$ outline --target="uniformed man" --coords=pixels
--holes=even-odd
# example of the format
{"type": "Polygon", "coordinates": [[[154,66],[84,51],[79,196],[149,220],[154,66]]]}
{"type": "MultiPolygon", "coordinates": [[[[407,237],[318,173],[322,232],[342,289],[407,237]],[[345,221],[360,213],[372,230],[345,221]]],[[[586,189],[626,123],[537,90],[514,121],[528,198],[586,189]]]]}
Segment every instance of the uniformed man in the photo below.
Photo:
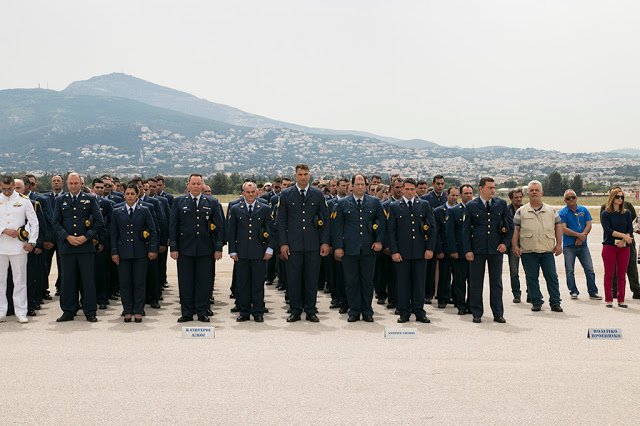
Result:
{"type": "Polygon", "coordinates": [[[355,174],[351,180],[354,190],[352,195],[338,201],[332,214],[332,237],[335,260],[341,261],[344,270],[345,284],[349,310],[348,322],[354,322],[359,320],[361,315],[364,322],[373,322],[373,315],[372,302],[374,290],[373,283],[373,277],[375,270],[376,254],[381,251],[386,225],[386,217],[379,199],[366,194],[366,180],[363,174],[355,174]]]}
{"type": "Polygon", "coordinates": [[[174,196],[166,191],[165,188],[165,181],[163,176],[158,174],[155,178],[157,182],[157,185],[158,195],[165,197],[168,201],[170,206],[172,206],[174,198],[174,196]]]}
{"type": "MultiPolygon", "coordinates": [[[[326,266],[327,286],[331,293],[332,298],[330,308],[339,308],[339,313],[344,314],[348,313],[349,307],[345,285],[345,278],[343,264],[335,259],[335,256],[328,256],[325,258],[326,266]]],[[[347,192],[349,184],[349,179],[343,177],[337,180],[336,196],[327,201],[328,209],[331,218],[335,217],[333,213],[338,202],[348,196],[347,192]]],[[[332,227],[333,219],[329,221],[331,235],[332,227]]],[[[333,241],[333,235],[330,240],[333,241]]]]}
{"type": "MultiPolygon", "coordinates": [[[[60,275],[61,267],[59,253],[57,246],[57,238],[53,229],[51,225],[51,234],[54,241],[44,243],[44,247],[46,251],[46,265],[45,288],[44,300],[53,300],[48,291],[49,283],[48,279],[54,255],[55,253],[58,272],[58,275],[55,283],[56,295],[59,295],[60,282],[61,274],[60,275]]],[[[64,194],[63,187],[63,181],[62,176],[58,174],[54,174],[51,179],[52,190],[43,194],[44,196],[48,198],[51,214],[51,220],[53,217],[53,208],[54,210],[56,200],[59,196],[64,194]]]]}
{"type": "Polygon", "coordinates": [[[281,183],[281,191],[275,194],[270,199],[270,203],[272,214],[274,218],[275,227],[274,228],[274,233],[276,237],[276,253],[278,253],[276,264],[276,274],[278,277],[278,285],[276,286],[276,290],[285,290],[285,301],[288,305],[289,301],[287,289],[286,271],[284,259],[280,253],[280,247],[277,235],[277,216],[279,200],[282,191],[292,186],[291,178],[287,177],[283,177],[281,183]]]}
{"type": "Polygon", "coordinates": [[[188,180],[188,194],[183,195],[175,198],[171,212],[169,232],[170,237],[171,257],[177,261],[178,271],[178,280],[181,309],[180,323],[194,320],[192,315],[197,314],[199,322],[210,322],[207,312],[209,306],[211,262],[222,258],[223,236],[222,231],[224,224],[220,211],[219,203],[213,198],[202,194],[203,181],[201,173],[192,173],[188,180]]]}
{"type": "Polygon", "coordinates": [[[301,163],[296,166],[296,185],[283,191],[280,196],[277,219],[277,229],[280,248],[280,253],[285,260],[287,274],[291,314],[286,321],[291,322],[299,321],[302,311],[306,311],[306,320],[313,322],[319,322],[316,305],[320,262],[321,256],[327,256],[329,252],[329,229],[323,225],[325,220],[329,219],[328,209],[322,191],[309,185],[310,174],[308,165],[301,163]]]}
{"type": "Polygon", "coordinates": [[[418,322],[429,323],[424,307],[425,292],[426,261],[432,258],[435,244],[434,220],[431,207],[428,202],[419,199],[416,195],[416,181],[410,177],[403,181],[403,199],[392,203],[390,207],[389,216],[387,227],[389,234],[389,246],[392,259],[395,263],[397,275],[397,306],[400,317],[397,322],[404,323],[408,321],[412,312],[414,313],[418,322]]]}
{"type": "Polygon", "coordinates": [[[70,173],[67,178],[67,186],[70,192],[57,198],[53,218],[53,226],[57,234],[61,260],[62,271],[60,304],[63,313],[58,322],[72,321],[79,309],[78,292],[81,287],[83,300],[82,308],[87,320],[91,322],[97,322],[96,313],[97,308],[94,265],[95,261],[95,246],[93,241],[98,235],[104,225],[102,214],[95,196],[81,191],[82,185],[80,177],[77,173],[70,173]]]}
{"type": "Polygon", "coordinates": [[[263,322],[265,261],[269,260],[273,255],[274,247],[272,232],[272,217],[269,207],[256,201],[257,189],[254,182],[245,182],[243,186],[243,201],[234,205],[229,216],[229,255],[234,261],[236,276],[236,299],[239,310],[238,322],[248,321],[252,314],[256,322],[263,322]]]}
{"type": "MultiPolygon", "coordinates": [[[[265,285],[272,285],[276,277],[277,271],[277,256],[272,256],[267,262],[267,267],[265,281],[266,279],[265,285]]],[[[261,198],[265,199],[271,207],[271,198],[280,193],[282,189],[282,178],[277,177],[273,179],[272,190],[262,196],[261,198]]],[[[275,228],[271,233],[274,234],[275,228]]],[[[274,241],[276,240],[275,235],[274,236],[274,241]]]]}
{"type": "Polygon", "coordinates": [[[451,187],[446,190],[447,202],[433,210],[434,219],[436,224],[436,233],[435,231],[436,241],[435,256],[438,260],[438,268],[439,274],[437,294],[438,304],[438,308],[445,309],[451,298],[452,260],[450,255],[451,251],[448,246],[446,229],[448,225],[449,215],[450,210],[456,206],[459,195],[459,190],[455,187],[451,187]]]}
{"type": "Polygon", "coordinates": [[[111,221],[112,212],[116,203],[104,197],[104,182],[99,178],[92,180],[92,191],[95,196],[103,216],[104,224],[102,230],[98,232],[98,238],[93,241],[96,246],[95,273],[96,293],[98,308],[104,310],[110,302],[108,298],[110,291],[110,265],[113,263],[110,256],[110,239],[108,234],[111,221]]]}
{"type": "Polygon", "coordinates": [[[509,215],[507,203],[502,199],[495,197],[495,183],[492,177],[482,177],[479,182],[479,197],[467,203],[463,228],[463,242],[466,259],[470,262],[469,269],[470,282],[469,287],[469,303],[474,323],[480,323],[483,313],[483,283],[485,272],[485,265],[489,265],[490,303],[495,322],[505,323],[502,296],[502,273],[503,257],[513,233],[513,221],[509,215]]]}
{"type": "Polygon", "coordinates": [[[33,251],[39,235],[39,223],[31,201],[26,197],[14,191],[14,178],[9,175],[3,175],[0,179],[0,310],[0,322],[6,321],[8,306],[6,293],[7,287],[8,270],[11,265],[14,286],[13,295],[14,309],[18,322],[27,323],[28,300],[27,289],[27,254],[33,251]]]}
{"type": "MultiPolygon", "coordinates": [[[[397,297],[397,275],[395,269],[395,262],[392,261],[388,243],[389,233],[387,228],[386,239],[383,249],[383,254],[379,257],[380,267],[378,286],[376,290],[377,303],[383,305],[388,297],[387,309],[396,309],[397,297]]],[[[403,179],[397,176],[391,178],[391,188],[390,197],[382,202],[383,209],[388,214],[391,203],[402,199],[403,183],[403,179]]]]}
{"type": "Polygon", "coordinates": [[[453,264],[453,273],[452,296],[459,315],[464,315],[469,312],[469,308],[467,300],[467,292],[469,276],[469,263],[465,256],[463,241],[463,229],[465,210],[466,204],[473,199],[473,189],[471,185],[467,184],[463,184],[460,188],[461,200],[454,208],[450,209],[447,230],[447,244],[453,264]]]}
{"type": "MultiPolygon", "coordinates": [[[[431,206],[432,210],[447,203],[447,197],[444,190],[445,180],[442,175],[439,174],[434,176],[432,180],[433,190],[428,192],[420,198],[429,202],[431,206]]],[[[434,256],[432,259],[428,260],[427,265],[426,279],[425,286],[426,284],[425,293],[426,297],[425,302],[427,304],[431,304],[435,291],[435,278],[438,262],[438,258],[434,256]]]]}

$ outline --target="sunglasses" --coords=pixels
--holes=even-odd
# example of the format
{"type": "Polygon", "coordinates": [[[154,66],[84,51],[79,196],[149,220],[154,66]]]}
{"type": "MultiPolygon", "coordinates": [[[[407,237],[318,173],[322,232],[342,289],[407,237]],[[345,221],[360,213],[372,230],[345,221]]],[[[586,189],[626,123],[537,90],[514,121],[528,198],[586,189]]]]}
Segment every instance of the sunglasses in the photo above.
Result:
{"type": "Polygon", "coordinates": [[[614,197],[615,199],[619,199],[623,200],[626,198],[622,195],[615,195],[614,197]]]}
{"type": "Polygon", "coordinates": [[[8,188],[0,188],[0,192],[10,192],[14,190],[14,188],[12,187],[8,188]]]}
{"type": "Polygon", "coordinates": [[[564,198],[566,199],[564,200],[572,200],[576,199],[576,196],[569,196],[564,198]]]}

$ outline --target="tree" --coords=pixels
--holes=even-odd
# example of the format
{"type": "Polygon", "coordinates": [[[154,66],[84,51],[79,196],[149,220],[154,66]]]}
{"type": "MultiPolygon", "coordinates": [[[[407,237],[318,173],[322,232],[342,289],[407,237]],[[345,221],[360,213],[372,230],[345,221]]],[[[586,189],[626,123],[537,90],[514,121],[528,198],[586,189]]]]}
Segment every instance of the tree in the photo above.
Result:
{"type": "Polygon", "coordinates": [[[212,194],[226,194],[231,193],[232,189],[232,183],[231,179],[226,176],[225,174],[221,173],[216,173],[213,177],[210,185],[212,194]]]}
{"type": "Polygon", "coordinates": [[[583,187],[584,189],[584,184],[580,174],[576,174],[571,181],[570,186],[570,188],[574,190],[574,191],[578,196],[582,195],[583,187]]]}
{"type": "Polygon", "coordinates": [[[552,171],[548,176],[543,183],[543,189],[545,194],[551,196],[561,196],[567,188],[566,179],[563,183],[563,179],[560,173],[556,171],[552,171]]]}

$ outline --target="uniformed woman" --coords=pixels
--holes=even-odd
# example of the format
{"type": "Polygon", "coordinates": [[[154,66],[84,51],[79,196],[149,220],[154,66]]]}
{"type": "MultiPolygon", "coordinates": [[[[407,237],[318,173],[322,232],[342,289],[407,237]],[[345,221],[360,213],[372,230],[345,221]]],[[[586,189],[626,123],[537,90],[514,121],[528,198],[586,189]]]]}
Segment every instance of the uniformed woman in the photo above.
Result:
{"type": "Polygon", "coordinates": [[[157,234],[150,210],[137,202],[139,190],[135,183],[127,186],[124,194],[125,204],[113,210],[110,228],[111,251],[113,262],[117,265],[120,285],[120,290],[124,313],[124,322],[131,322],[132,313],[135,315],[135,322],[141,322],[143,309],[145,302],[146,277],[148,260],[154,260],[157,256],[157,234]]]}

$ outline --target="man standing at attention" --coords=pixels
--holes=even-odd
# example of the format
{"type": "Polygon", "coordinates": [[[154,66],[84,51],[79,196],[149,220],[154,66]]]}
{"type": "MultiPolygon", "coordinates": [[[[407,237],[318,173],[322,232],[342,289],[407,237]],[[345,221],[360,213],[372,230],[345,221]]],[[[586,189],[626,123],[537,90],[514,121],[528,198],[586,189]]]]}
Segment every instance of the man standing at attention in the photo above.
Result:
{"type": "Polygon", "coordinates": [[[562,252],[562,229],[560,217],[554,208],[542,202],[543,191],[540,181],[533,180],[528,185],[528,196],[530,201],[517,211],[513,219],[515,227],[512,240],[512,249],[515,255],[521,258],[524,269],[529,296],[533,305],[532,311],[540,311],[543,303],[539,282],[539,272],[541,268],[547,285],[551,310],[555,312],[562,312],[558,278],[555,265],[554,253],[558,257],[562,252]]]}
{"type": "Polygon", "coordinates": [[[488,265],[489,273],[490,297],[490,304],[495,322],[502,323],[506,322],[503,316],[504,311],[502,299],[503,290],[502,278],[503,255],[507,250],[507,246],[513,233],[513,222],[508,212],[508,207],[505,201],[495,196],[495,183],[492,177],[482,177],[479,182],[479,190],[480,196],[467,203],[463,228],[463,241],[465,257],[469,262],[469,307],[472,314],[474,323],[480,323],[483,312],[483,283],[485,272],[485,265],[488,265]]]}
{"type": "Polygon", "coordinates": [[[291,314],[288,318],[287,322],[295,322],[300,320],[302,311],[306,311],[306,320],[313,322],[319,322],[316,305],[319,272],[321,257],[329,255],[329,226],[323,224],[330,219],[326,201],[322,191],[309,185],[310,174],[308,165],[300,163],[295,167],[296,185],[282,191],[280,195],[276,220],[277,226],[278,241],[280,245],[280,253],[285,261],[286,272],[291,314]]]}

